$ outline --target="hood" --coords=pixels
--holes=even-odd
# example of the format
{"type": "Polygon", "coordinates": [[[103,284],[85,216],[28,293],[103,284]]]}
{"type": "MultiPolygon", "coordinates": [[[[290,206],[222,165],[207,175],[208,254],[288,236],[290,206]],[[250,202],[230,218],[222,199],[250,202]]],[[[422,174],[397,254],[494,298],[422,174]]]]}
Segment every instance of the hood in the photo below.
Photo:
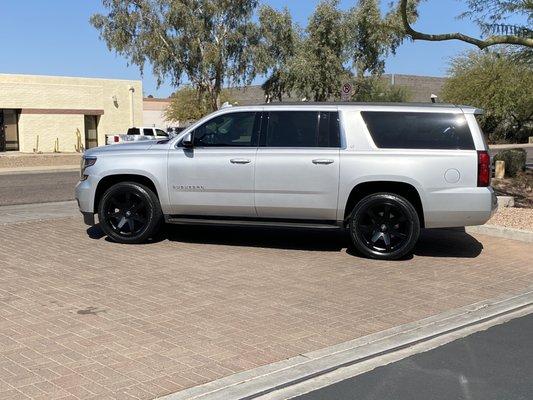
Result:
{"type": "Polygon", "coordinates": [[[102,146],[94,148],[89,149],[84,152],[84,156],[95,156],[104,153],[118,152],[137,151],[148,150],[157,142],[149,140],[151,141],[141,141],[112,145],[102,146]]]}

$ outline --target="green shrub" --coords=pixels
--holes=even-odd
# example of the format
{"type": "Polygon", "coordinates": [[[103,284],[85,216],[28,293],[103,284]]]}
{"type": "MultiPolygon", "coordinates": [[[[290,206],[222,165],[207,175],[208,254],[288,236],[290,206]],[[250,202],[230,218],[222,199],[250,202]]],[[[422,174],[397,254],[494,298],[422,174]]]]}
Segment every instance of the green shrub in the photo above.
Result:
{"type": "Polygon", "coordinates": [[[511,149],[503,150],[496,154],[494,158],[495,161],[505,161],[505,172],[506,176],[512,177],[516,176],[518,171],[524,171],[526,167],[527,154],[525,150],[520,148],[516,149],[511,149]]]}

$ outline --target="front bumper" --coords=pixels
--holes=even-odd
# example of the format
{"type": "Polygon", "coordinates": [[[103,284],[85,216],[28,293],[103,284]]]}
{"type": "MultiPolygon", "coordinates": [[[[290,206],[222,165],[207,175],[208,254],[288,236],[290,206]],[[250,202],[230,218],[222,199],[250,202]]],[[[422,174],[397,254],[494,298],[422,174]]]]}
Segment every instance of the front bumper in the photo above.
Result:
{"type": "Polygon", "coordinates": [[[95,177],[89,176],[86,180],[78,182],[75,189],[75,197],[78,203],[79,209],[83,216],[84,222],[88,225],[94,225],[95,221],[94,214],[94,204],[95,192],[97,184],[95,177]]]}
{"type": "Polygon", "coordinates": [[[95,218],[94,213],[90,212],[82,212],[84,223],[89,226],[91,226],[95,225],[95,218]]]}

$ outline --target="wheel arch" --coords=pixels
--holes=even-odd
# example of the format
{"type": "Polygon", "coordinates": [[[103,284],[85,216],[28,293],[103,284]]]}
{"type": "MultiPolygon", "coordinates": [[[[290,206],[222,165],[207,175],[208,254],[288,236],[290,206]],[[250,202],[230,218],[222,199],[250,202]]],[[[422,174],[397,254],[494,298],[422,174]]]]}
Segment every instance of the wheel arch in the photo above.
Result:
{"type": "Polygon", "coordinates": [[[424,211],[422,198],[418,189],[413,184],[404,181],[382,180],[375,180],[373,181],[367,181],[359,183],[353,187],[348,196],[345,205],[343,219],[345,223],[357,203],[368,195],[375,193],[385,192],[397,194],[407,199],[413,206],[417,212],[420,222],[421,228],[425,227],[424,211]]]}
{"type": "Polygon", "coordinates": [[[125,182],[133,182],[141,184],[147,187],[152,190],[158,199],[160,199],[160,195],[154,182],[152,179],[144,175],[136,174],[112,174],[104,177],[99,181],[95,192],[93,213],[97,213],[100,201],[103,195],[109,188],[118,183],[125,182]]]}

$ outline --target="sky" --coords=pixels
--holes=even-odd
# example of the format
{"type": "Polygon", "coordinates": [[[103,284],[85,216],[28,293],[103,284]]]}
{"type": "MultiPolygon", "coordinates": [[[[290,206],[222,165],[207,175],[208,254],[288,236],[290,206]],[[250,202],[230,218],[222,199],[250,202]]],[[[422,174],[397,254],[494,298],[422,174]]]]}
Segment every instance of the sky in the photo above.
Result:
{"type": "MultiPolygon", "coordinates": [[[[120,79],[142,79],[144,94],[159,97],[166,97],[175,90],[166,82],[157,88],[157,81],[148,68],[142,76],[137,66],[129,66],[126,59],[111,52],[99,38],[98,32],[87,22],[92,14],[105,11],[100,0],[1,0],[0,45],[0,73],[51,75],[111,78],[120,79]]],[[[416,42],[406,41],[397,51],[396,55],[388,57],[386,65],[386,73],[426,75],[431,76],[446,76],[449,61],[452,57],[473,47],[457,41],[436,43],[432,42],[416,42]]],[[[420,7],[420,17],[414,27],[419,30],[431,33],[441,33],[457,31],[472,35],[480,35],[476,25],[468,20],[460,20],[456,18],[464,9],[464,2],[459,0],[429,0],[420,7]]],[[[262,2],[277,8],[288,6],[295,20],[303,26],[319,0],[262,0],[262,2]]],[[[347,9],[355,4],[357,0],[341,0],[341,7],[347,9]]],[[[383,0],[384,9],[391,0],[383,0]]],[[[255,83],[261,83],[263,78],[257,78],[255,83]]]]}

